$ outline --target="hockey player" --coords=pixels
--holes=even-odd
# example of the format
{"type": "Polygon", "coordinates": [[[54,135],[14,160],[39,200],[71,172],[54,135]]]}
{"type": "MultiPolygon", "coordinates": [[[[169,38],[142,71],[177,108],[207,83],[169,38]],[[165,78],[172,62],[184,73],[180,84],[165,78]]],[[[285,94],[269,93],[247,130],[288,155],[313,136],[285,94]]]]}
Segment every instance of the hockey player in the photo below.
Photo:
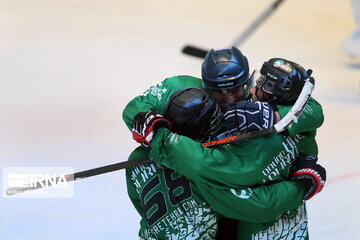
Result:
{"type": "MultiPolygon", "coordinates": [[[[215,239],[217,216],[216,212],[206,203],[209,194],[204,195],[201,190],[208,188],[207,184],[193,183],[169,169],[164,169],[152,164],[126,170],[129,196],[142,217],[140,234],[141,238],[150,239],[215,239]]],[[[263,185],[257,188],[238,188],[220,187],[211,189],[212,197],[215,202],[223,202],[227,204],[237,204],[238,213],[242,214],[244,218],[254,221],[264,221],[274,218],[282,212],[300,204],[304,195],[304,186],[295,182],[282,182],[267,186],[263,185]],[[250,199],[240,197],[247,194],[253,195],[250,199]]],[[[198,140],[208,139],[212,134],[216,134],[219,127],[221,114],[218,106],[204,90],[196,88],[188,88],[175,93],[170,100],[165,115],[171,119],[171,127],[184,134],[189,134],[194,138],[198,140]]],[[[170,123],[160,115],[152,115],[151,111],[145,115],[140,114],[135,117],[134,128],[141,132],[155,131],[159,128],[170,128],[170,123]]],[[[140,147],[131,155],[130,159],[143,158],[148,154],[144,148],[140,147]]],[[[172,141],[176,142],[178,135],[174,135],[172,141]]],[[[144,137],[144,144],[148,144],[144,137]]],[[[142,138],[141,134],[135,137],[142,138]]]]}
{"type": "MultiPolygon", "coordinates": [[[[273,58],[263,63],[260,72],[256,71],[253,75],[254,82],[254,86],[249,91],[250,93],[249,97],[252,102],[260,101],[270,103],[272,107],[279,114],[279,118],[283,118],[290,110],[300,93],[305,79],[309,78],[312,72],[311,70],[306,70],[298,64],[282,58],[273,58]]],[[[287,127],[287,132],[291,137],[295,137],[303,150],[308,154],[314,155],[318,155],[318,148],[315,139],[316,133],[316,129],[321,126],[324,119],[320,105],[315,99],[311,97],[303,112],[298,118],[298,122],[287,127]],[[318,123],[316,128],[311,124],[312,120],[318,123]]],[[[241,120],[246,117],[251,118],[251,115],[241,114],[246,110],[257,110],[260,105],[243,101],[238,103],[231,103],[227,105],[227,112],[226,116],[230,132],[244,131],[248,125],[241,120]],[[240,127],[241,123],[244,126],[240,127]]],[[[253,127],[249,130],[260,130],[253,127]]]]}
{"type": "MultiPolygon", "coordinates": [[[[151,158],[157,162],[175,170],[181,174],[191,179],[198,184],[209,184],[216,187],[223,186],[237,187],[240,185],[245,186],[257,184],[263,184],[270,181],[275,181],[286,179],[290,167],[292,162],[291,157],[295,156],[299,150],[306,150],[305,146],[308,141],[278,134],[266,138],[266,145],[263,138],[247,141],[246,144],[238,144],[219,149],[206,149],[199,144],[187,138],[180,138],[165,129],[160,129],[154,140],[155,144],[152,144],[151,158]],[[275,144],[280,141],[280,148],[275,144]],[[264,154],[270,154],[272,157],[262,155],[264,154]],[[183,150],[188,148],[190,152],[183,150]]],[[[302,205],[297,209],[270,222],[265,224],[242,224],[245,228],[241,228],[240,235],[241,239],[254,239],[259,238],[264,235],[270,236],[274,239],[279,239],[288,237],[308,239],[307,226],[307,219],[305,207],[302,205]],[[286,219],[287,224],[283,225],[278,224],[286,219]]],[[[309,77],[309,73],[298,65],[287,60],[283,66],[291,69],[281,73],[274,71],[271,73],[278,74],[279,80],[287,80],[288,88],[295,96],[298,88],[291,88],[291,84],[295,85],[309,77]]],[[[225,204],[222,209],[217,209],[226,216],[246,221],[241,215],[237,215],[236,204],[234,204],[235,208],[231,205],[225,204]]],[[[213,191],[209,190],[210,188],[201,188],[202,193],[206,196],[208,201],[211,205],[215,205],[213,191]],[[204,194],[204,189],[208,189],[204,194]]],[[[237,122],[244,117],[235,115],[231,120],[237,122]]],[[[310,146],[311,151],[317,152],[317,146],[310,146]]],[[[316,161],[312,161],[312,167],[317,168],[316,161]]],[[[311,193],[317,192],[321,190],[321,184],[319,184],[319,188],[311,193]]],[[[311,198],[312,194],[309,192],[306,197],[307,199],[311,198]]],[[[270,69],[275,67],[275,65],[271,65],[270,69]]],[[[146,133],[143,137],[149,137],[146,133]]],[[[237,111],[240,107],[236,105],[237,111]]],[[[310,127],[305,124],[305,128],[310,127]]],[[[231,122],[228,117],[227,121],[231,122]]],[[[147,140],[150,141],[151,137],[147,140]]]]}
{"type": "MultiPolygon", "coordinates": [[[[250,95],[253,102],[259,101],[271,103],[278,111],[283,118],[284,115],[295,102],[298,95],[299,95],[304,82],[299,80],[308,78],[311,74],[311,70],[305,71],[302,67],[295,63],[281,58],[273,58],[263,64],[260,73],[256,79],[256,86],[250,89],[250,95]],[[297,71],[292,70],[296,67],[297,71]]],[[[313,130],[311,126],[307,128],[302,124],[304,115],[300,115],[298,120],[300,124],[299,124],[291,125],[287,128],[287,132],[297,143],[298,148],[309,154],[318,154],[317,145],[315,140],[316,130],[313,130]],[[302,130],[297,129],[299,125],[302,125],[302,130]]],[[[243,119],[246,117],[251,118],[251,115],[245,114],[244,110],[250,111],[251,105],[254,111],[257,105],[253,103],[243,102],[228,105],[229,111],[225,114],[227,119],[228,125],[232,132],[244,131],[248,125],[244,123],[243,119]]],[[[238,224],[239,237],[246,239],[250,237],[250,235],[244,235],[249,231],[243,231],[255,226],[254,224],[242,221],[238,224]]],[[[262,230],[264,234],[266,229],[271,229],[271,222],[268,224],[262,224],[262,230]]],[[[307,116],[311,116],[311,107],[307,106],[304,110],[307,114],[307,116]]],[[[315,102],[314,98],[309,100],[315,102]]]]}
{"type": "MultiPolygon", "coordinates": [[[[205,60],[202,66],[202,74],[204,82],[204,87],[210,90],[215,96],[217,87],[219,90],[216,100],[222,103],[229,101],[236,101],[240,100],[246,95],[247,91],[246,85],[249,85],[248,75],[248,65],[246,57],[245,58],[237,48],[231,48],[233,49],[228,49],[216,51],[212,50],[205,60]],[[217,85],[212,84],[210,83],[218,81],[217,85]],[[240,86],[244,84],[244,88],[240,86]]],[[[203,86],[201,79],[189,76],[178,76],[167,79],[156,86],[152,87],[143,94],[133,99],[124,110],[123,117],[126,124],[131,129],[133,120],[135,115],[140,112],[145,112],[151,109],[157,110],[160,114],[164,114],[165,104],[168,101],[171,94],[178,90],[186,87],[195,86],[199,87],[203,86]]],[[[308,117],[308,123],[312,123],[315,129],[322,123],[322,117],[321,106],[314,104],[310,106],[313,110],[313,115],[308,117]]],[[[137,156],[142,156],[142,154],[136,153],[144,151],[143,149],[138,149],[131,155],[130,159],[134,159],[137,156]]]]}
{"type": "Polygon", "coordinates": [[[216,51],[212,49],[206,56],[202,65],[202,78],[204,87],[211,93],[218,104],[223,105],[229,102],[238,102],[248,97],[248,90],[253,83],[249,77],[249,67],[247,59],[237,48],[233,47],[230,49],[224,49],[216,51]]]}

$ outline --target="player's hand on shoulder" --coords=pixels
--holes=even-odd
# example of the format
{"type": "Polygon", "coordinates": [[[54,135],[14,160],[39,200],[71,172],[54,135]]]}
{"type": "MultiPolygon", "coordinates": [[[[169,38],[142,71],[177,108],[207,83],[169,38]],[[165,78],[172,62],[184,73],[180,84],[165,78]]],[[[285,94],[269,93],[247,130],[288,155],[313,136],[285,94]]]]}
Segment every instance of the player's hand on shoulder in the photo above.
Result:
{"type": "Polygon", "coordinates": [[[271,105],[265,102],[257,102],[241,101],[239,102],[226,104],[226,111],[224,115],[225,117],[227,130],[228,130],[230,134],[234,134],[238,132],[246,132],[253,131],[270,128],[276,123],[276,116],[274,111],[271,105]]]}
{"type": "Polygon", "coordinates": [[[154,110],[150,110],[146,112],[141,112],[137,114],[134,118],[132,126],[132,133],[133,139],[137,142],[142,144],[146,146],[149,146],[152,140],[154,135],[159,128],[164,127],[170,129],[171,125],[169,121],[164,118],[161,114],[154,110]]]}
{"type": "Polygon", "coordinates": [[[318,159],[317,156],[311,155],[307,155],[301,152],[298,156],[294,166],[292,168],[290,173],[291,175],[291,180],[299,180],[307,187],[307,191],[304,197],[305,200],[309,200],[318,193],[322,191],[326,181],[326,169],[317,163],[318,159]]]}

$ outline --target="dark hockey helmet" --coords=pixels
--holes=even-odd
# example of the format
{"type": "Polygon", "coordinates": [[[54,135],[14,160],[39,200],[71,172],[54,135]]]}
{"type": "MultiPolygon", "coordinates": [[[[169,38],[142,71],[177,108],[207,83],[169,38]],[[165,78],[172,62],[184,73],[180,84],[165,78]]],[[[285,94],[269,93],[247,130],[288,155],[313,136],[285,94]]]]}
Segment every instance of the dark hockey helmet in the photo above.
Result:
{"type": "Polygon", "coordinates": [[[230,49],[224,49],[216,51],[213,49],[208,52],[202,65],[202,77],[204,84],[205,88],[215,90],[222,90],[225,94],[230,89],[241,85],[248,84],[249,76],[249,67],[247,58],[243,55],[239,49],[233,47],[230,49]]]}
{"type": "Polygon", "coordinates": [[[164,116],[167,119],[171,122],[173,131],[181,135],[187,136],[198,141],[208,141],[214,137],[220,129],[221,125],[222,114],[219,106],[212,98],[210,94],[203,89],[194,87],[190,87],[178,91],[173,94],[167,104],[164,116]]]}
{"type": "Polygon", "coordinates": [[[271,95],[269,99],[265,100],[274,104],[285,105],[290,105],[294,104],[301,92],[305,82],[305,80],[309,78],[313,70],[306,70],[298,64],[288,60],[281,58],[273,58],[268,61],[264,62],[260,71],[261,76],[256,85],[262,89],[265,92],[271,95]]]}

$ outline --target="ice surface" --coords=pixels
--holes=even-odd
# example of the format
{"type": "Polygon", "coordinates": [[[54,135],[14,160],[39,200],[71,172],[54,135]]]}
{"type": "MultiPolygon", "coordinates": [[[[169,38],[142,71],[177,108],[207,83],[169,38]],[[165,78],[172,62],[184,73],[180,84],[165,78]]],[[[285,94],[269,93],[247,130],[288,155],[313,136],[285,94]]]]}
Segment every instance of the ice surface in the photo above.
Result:
{"type": "MultiPolygon", "coordinates": [[[[0,167],[25,166],[70,166],[79,171],[126,160],[128,155],[136,145],[121,118],[122,109],[130,99],[141,93],[151,85],[173,75],[185,74],[199,76],[201,60],[180,54],[181,47],[189,43],[208,48],[226,48],[271,1],[222,1],[188,0],[178,1],[70,0],[34,1],[22,0],[10,1],[0,0],[0,167]]],[[[315,97],[322,103],[326,117],[324,125],[318,132],[318,141],[320,149],[320,160],[328,171],[328,182],[323,192],[308,203],[311,239],[355,239],[360,225],[360,167],[358,154],[360,127],[360,64],[342,52],[340,43],[355,27],[350,1],[339,0],[299,1],[287,1],[239,48],[248,56],[252,70],[259,68],[264,60],[274,57],[282,57],[291,59],[314,71],[313,75],[316,79],[315,97]]],[[[0,199],[0,239],[8,240],[39,239],[136,239],[140,219],[127,196],[123,170],[113,173],[77,181],[74,199],[0,199]]]]}

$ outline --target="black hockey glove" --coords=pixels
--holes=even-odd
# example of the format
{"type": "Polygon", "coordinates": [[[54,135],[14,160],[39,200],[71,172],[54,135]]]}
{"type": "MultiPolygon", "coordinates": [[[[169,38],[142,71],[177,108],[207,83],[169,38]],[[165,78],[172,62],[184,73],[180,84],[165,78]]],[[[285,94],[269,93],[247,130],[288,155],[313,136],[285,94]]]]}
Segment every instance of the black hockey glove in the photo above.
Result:
{"type": "Polygon", "coordinates": [[[296,160],[297,164],[292,167],[291,180],[300,180],[305,184],[308,189],[304,197],[305,200],[308,200],[318,193],[322,191],[326,181],[326,169],[319,164],[317,164],[317,160],[318,160],[317,156],[311,155],[307,155],[303,153],[300,153],[296,160]]]}
{"type": "Polygon", "coordinates": [[[242,101],[235,103],[230,103],[226,104],[226,111],[224,115],[225,116],[226,124],[227,129],[230,135],[232,135],[238,132],[246,132],[258,130],[265,129],[272,127],[276,122],[276,118],[275,113],[273,109],[270,104],[263,102],[255,102],[242,101]]]}
{"type": "Polygon", "coordinates": [[[171,129],[171,125],[169,121],[167,120],[155,110],[150,110],[147,112],[141,112],[137,114],[134,118],[132,128],[133,126],[132,131],[133,139],[137,142],[142,144],[147,147],[151,145],[150,144],[155,133],[159,128],[163,127],[171,129]]]}

